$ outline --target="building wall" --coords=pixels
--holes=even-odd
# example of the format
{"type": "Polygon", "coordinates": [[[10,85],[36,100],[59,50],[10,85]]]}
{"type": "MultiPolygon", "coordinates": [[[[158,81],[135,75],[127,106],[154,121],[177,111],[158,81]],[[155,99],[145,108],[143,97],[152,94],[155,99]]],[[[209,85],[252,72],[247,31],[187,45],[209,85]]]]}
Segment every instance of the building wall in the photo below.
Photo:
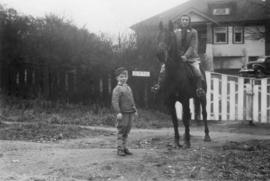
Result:
{"type": "Polygon", "coordinates": [[[265,27],[263,26],[246,26],[244,29],[244,43],[242,44],[233,44],[233,39],[232,41],[233,33],[233,27],[229,25],[228,30],[228,43],[226,44],[213,44],[214,69],[238,69],[242,67],[245,62],[245,55],[248,59],[248,57],[263,56],[265,55],[265,39],[264,35],[265,31],[265,27]]]}
{"type": "Polygon", "coordinates": [[[245,58],[237,56],[239,57],[214,57],[214,70],[223,69],[239,69],[243,66],[245,62],[244,63],[244,59],[245,58]]]}
{"type": "Polygon", "coordinates": [[[266,22],[265,31],[265,43],[266,41],[265,46],[265,55],[270,55],[270,22],[268,21],[266,22]]]}
{"type": "Polygon", "coordinates": [[[245,44],[247,48],[247,55],[250,56],[264,56],[265,54],[265,37],[264,35],[265,31],[265,27],[263,26],[248,26],[246,27],[245,28],[245,44]]]}

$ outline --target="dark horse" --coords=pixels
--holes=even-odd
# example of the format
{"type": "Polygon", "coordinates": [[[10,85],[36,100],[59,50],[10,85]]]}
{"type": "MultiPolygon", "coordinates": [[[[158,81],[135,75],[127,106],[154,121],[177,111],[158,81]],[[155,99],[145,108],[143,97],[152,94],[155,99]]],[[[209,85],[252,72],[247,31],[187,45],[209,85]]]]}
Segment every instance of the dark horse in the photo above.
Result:
{"type": "MultiPolygon", "coordinates": [[[[206,100],[206,94],[200,95],[200,96],[196,94],[196,89],[195,82],[191,67],[188,63],[182,61],[177,53],[177,46],[176,35],[173,29],[173,24],[170,20],[168,29],[163,27],[163,25],[161,22],[159,27],[160,31],[157,39],[159,49],[158,54],[158,58],[165,62],[166,72],[164,81],[160,88],[159,94],[164,98],[166,106],[168,107],[171,115],[174,128],[175,136],[175,147],[181,147],[179,140],[180,138],[178,128],[178,121],[176,113],[175,104],[178,100],[182,105],[183,109],[183,113],[182,120],[185,127],[184,142],[184,147],[189,148],[190,146],[190,128],[189,130],[191,116],[190,109],[190,105],[189,99],[194,97],[195,103],[195,118],[197,118],[199,114],[198,111],[200,111],[200,106],[201,104],[204,125],[205,127],[205,141],[212,141],[209,135],[209,131],[207,123],[206,100]]],[[[202,86],[206,93],[207,86],[205,81],[203,81],[202,86]]]]}

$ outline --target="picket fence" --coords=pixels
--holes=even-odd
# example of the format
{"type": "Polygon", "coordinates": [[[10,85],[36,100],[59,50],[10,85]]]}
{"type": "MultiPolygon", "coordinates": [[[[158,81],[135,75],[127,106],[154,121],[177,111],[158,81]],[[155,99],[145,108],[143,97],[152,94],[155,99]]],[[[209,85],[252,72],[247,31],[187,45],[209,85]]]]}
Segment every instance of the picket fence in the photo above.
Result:
{"type": "MultiPolygon", "coordinates": [[[[240,121],[245,120],[249,120],[255,122],[266,123],[270,123],[270,78],[254,79],[256,78],[245,78],[236,76],[221,74],[213,72],[206,72],[206,79],[208,88],[207,93],[207,104],[208,120],[240,121]]],[[[178,102],[176,105],[178,117],[181,118],[182,116],[182,108],[178,102]]],[[[190,102],[191,107],[192,119],[194,119],[194,106],[192,98],[190,102]]]]}

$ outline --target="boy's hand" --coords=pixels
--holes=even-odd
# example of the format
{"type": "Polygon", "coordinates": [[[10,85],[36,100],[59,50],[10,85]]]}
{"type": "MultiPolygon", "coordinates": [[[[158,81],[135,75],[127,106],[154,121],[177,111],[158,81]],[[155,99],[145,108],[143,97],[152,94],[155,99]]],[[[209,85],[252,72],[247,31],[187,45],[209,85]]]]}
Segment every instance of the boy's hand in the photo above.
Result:
{"type": "Polygon", "coordinates": [[[134,114],[136,119],[138,119],[138,113],[137,110],[134,114]]]}
{"type": "Polygon", "coordinates": [[[123,116],[122,113],[118,113],[117,116],[117,120],[121,120],[123,116]]]}

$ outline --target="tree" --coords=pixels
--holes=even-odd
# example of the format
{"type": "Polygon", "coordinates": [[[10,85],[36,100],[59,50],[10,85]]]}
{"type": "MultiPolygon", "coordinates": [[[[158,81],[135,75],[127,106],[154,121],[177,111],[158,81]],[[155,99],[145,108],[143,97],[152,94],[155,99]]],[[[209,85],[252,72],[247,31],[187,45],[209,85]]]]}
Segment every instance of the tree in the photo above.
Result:
{"type": "MultiPolygon", "coordinates": [[[[7,90],[15,84],[16,72],[20,72],[20,79],[27,75],[23,71],[25,68],[30,69],[29,65],[36,70],[36,76],[39,75],[40,89],[43,89],[42,95],[43,94],[48,97],[53,86],[53,82],[57,82],[59,78],[59,73],[64,75],[61,77],[71,74],[75,76],[76,72],[88,76],[89,74],[97,76],[102,76],[109,73],[111,69],[113,56],[112,45],[111,41],[103,35],[99,36],[90,32],[84,28],[79,28],[72,24],[72,22],[61,17],[51,14],[41,18],[34,18],[30,16],[20,15],[16,10],[3,8],[0,12],[1,34],[1,61],[10,69],[16,70],[14,71],[5,71],[6,76],[1,76],[1,79],[7,82],[6,86],[7,90]],[[9,76],[10,81],[4,80],[9,76]]],[[[4,74],[3,68],[0,73],[4,74]]],[[[61,78],[62,83],[65,78],[61,78]]],[[[92,75],[91,78],[95,79],[92,75]]],[[[59,88],[63,89],[63,86],[59,88]]]]}

